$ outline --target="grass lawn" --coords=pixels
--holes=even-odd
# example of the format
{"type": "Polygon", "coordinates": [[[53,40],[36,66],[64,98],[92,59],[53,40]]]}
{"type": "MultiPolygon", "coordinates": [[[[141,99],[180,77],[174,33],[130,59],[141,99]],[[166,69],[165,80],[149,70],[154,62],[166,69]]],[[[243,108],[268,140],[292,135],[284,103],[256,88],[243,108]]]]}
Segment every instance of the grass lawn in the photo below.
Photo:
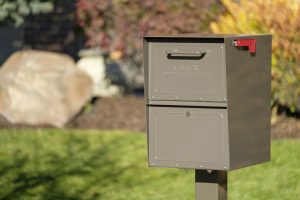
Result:
{"type": "MultiPolygon", "coordinates": [[[[93,200],[97,199],[106,200],[190,200],[194,199],[194,170],[187,170],[155,168],[147,168],[146,135],[122,131],[77,131],[44,129],[42,130],[0,130],[0,200],[36,200],[40,199],[63,200],[93,200]]],[[[229,200],[300,200],[300,140],[282,140],[273,142],[272,151],[272,162],[270,163],[231,172],[229,176],[229,200]]]]}

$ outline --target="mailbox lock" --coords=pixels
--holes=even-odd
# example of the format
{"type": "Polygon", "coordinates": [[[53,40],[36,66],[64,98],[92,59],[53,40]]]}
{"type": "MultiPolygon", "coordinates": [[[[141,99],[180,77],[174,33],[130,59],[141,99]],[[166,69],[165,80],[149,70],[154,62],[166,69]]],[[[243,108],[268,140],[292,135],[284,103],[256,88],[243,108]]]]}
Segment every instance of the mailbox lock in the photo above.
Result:
{"type": "Polygon", "coordinates": [[[186,111],[186,117],[190,117],[191,114],[190,111],[186,111]]]}

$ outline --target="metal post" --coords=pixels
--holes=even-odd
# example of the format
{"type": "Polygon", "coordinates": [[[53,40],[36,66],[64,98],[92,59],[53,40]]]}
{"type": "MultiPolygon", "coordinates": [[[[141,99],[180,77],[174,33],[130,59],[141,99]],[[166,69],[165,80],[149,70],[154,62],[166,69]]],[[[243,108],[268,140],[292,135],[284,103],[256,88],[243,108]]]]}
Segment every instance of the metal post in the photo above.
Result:
{"type": "Polygon", "coordinates": [[[227,171],[221,171],[201,170],[197,170],[196,168],[195,173],[195,190],[196,200],[227,200],[227,171]]]}

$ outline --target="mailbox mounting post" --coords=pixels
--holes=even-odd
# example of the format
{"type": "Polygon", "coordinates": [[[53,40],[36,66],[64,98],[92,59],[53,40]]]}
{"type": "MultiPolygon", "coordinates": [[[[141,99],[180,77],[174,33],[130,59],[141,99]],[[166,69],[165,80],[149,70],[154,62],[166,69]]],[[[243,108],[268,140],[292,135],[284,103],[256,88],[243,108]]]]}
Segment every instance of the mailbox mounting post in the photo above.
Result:
{"type": "Polygon", "coordinates": [[[227,200],[227,171],[197,170],[196,168],[195,173],[195,190],[196,200],[227,200]]]}

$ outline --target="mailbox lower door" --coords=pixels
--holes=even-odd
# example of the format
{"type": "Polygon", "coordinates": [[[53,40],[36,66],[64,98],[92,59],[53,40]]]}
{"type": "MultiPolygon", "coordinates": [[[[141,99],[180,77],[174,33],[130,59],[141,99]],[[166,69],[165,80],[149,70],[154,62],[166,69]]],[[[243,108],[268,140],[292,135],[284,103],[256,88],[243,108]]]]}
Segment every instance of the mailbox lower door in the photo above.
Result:
{"type": "Polygon", "coordinates": [[[157,106],[148,106],[149,118],[148,130],[149,166],[175,167],[180,168],[210,169],[221,170],[225,170],[229,168],[228,132],[227,117],[227,109],[219,108],[179,107],[157,106]]]}

